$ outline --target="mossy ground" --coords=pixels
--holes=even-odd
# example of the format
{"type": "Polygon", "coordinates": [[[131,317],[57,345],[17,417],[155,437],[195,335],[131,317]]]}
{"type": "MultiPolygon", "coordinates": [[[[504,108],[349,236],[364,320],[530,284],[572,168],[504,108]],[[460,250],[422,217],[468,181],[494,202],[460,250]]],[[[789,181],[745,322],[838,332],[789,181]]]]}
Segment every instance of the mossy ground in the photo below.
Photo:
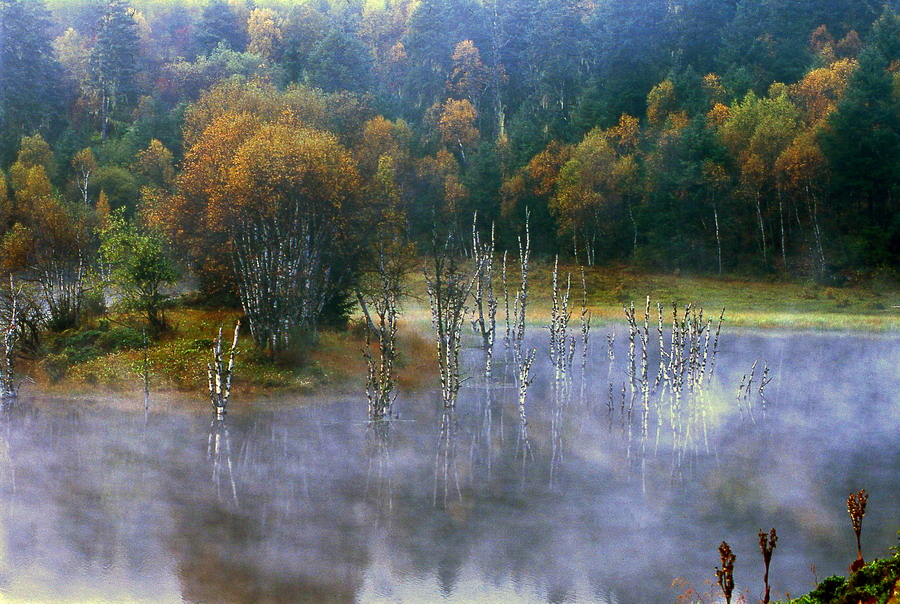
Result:
{"type": "MultiPolygon", "coordinates": [[[[115,313],[107,320],[91,321],[80,329],[49,336],[45,339],[42,354],[22,369],[34,380],[34,386],[51,394],[134,391],[143,388],[141,374],[144,356],[140,331],[122,325],[139,324],[139,317],[115,313]],[[110,340],[117,340],[113,345],[104,344],[110,340]]],[[[277,362],[273,361],[253,346],[248,332],[243,330],[239,346],[234,393],[252,397],[285,393],[311,393],[326,385],[335,389],[360,391],[364,390],[365,364],[362,354],[364,343],[363,330],[352,327],[346,330],[322,330],[316,341],[306,344],[277,362]]],[[[158,337],[149,339],[147,355],[151,372],[151,384],[154,391],[164,391],[204,393],[207,386],[206,364],[210,360],[212,341],[221,325],[228,333],[240,315],[239,311],[177,308],[166,313],[171,328],[158,337]]],[[[408,326],[401,325],[399,336],[400,358],[399,377],[402,387],[418,388],[433,373],[430,362],[432,344],[408,326]]]]}

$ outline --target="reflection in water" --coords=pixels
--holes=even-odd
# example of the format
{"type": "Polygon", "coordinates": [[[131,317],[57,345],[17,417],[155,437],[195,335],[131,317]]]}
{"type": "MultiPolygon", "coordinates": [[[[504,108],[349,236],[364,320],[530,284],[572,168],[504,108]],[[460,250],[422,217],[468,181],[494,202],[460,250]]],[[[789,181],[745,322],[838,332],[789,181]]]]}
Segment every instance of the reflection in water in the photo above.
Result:
{"type": "Polygon", "coordinates": [[[366,477],[365,492],[369,500],[374,501],[375,508],[381,512],[386,513],[391,511],[393,507],[393,477],[391,463],[392,431],[393,427],[391,421],[377,421],[368,423],[366,431],[366,455],[368,466],[366,477]]]}
{"type": "Polygon", "coordinates": [[[435,459],[433,505],[437,506],[440,491],[442,504],[446,508],[450,493],[454,492],[457,498],[462,502],[462,492],[460,486],[457,452],[457,436],[458,424],[455,417],[454,407],[448,407],[443,410],[441,417],[437,451],[435,459]]]}
{"type": "Polygon", "coordinates": [[[207,448],[207,459],[212,463],[212,481],[216,488],[216,493],[221,502],[222,496],[222,474],[226,474],[227,483],[230,484],[230,491],[235,507],[238,503],[237,490],[234,475],[229,430],[224,415],[217,415],[210,423],[207,448]]]}
{"type": "MultiPolygon", "coordinates": [[[[20,400],[0,414],[0,596],[27,600],[260,601],[536,601],[673,602],[672,579],[681,576],[697,586],[710,577],[717,544],[726,539],[746,563],[759,556],[755,533],[760,526],[776,526],[781,539],[773,563],[773,596],[809,589],[813,562],[821,576],[845,570],[856,551],[844,506],[847,493],[864,487],[872,493],[866,519],[866,558],[884,554],[893,542],[900,497],[896,367],[900,353],[894,340],[821,335],[783,336],[747,334],[724,341],[714,379],[689,406],[687,387],[674,415],[670,408],[678,392],[666,392],[646,402],[639,386],[631,418],[629,378],[611,358],[627,356],[609,347],[587,358],[583,403],[581,383],[555,385],[554,368],[538,356],[528,397],[528,448],[522,445],[518,390],[510,366],[498,354],[493,383],[469,382],[452,414],[431,395],[397,400],[405,420],[366,424],[362,399],[249,413],[237,405],[227,419],[210,422],[208,415],[156,412],[145,418],[139,401],[131,413],[101,402],[20,400]],[[742,376],[744,395],[755,358],[759,358],[749,397],[734,398],[742,376]],[[781,359],[766,376],[764,359],[781,359]],[[772,380],[771,390],[759,391],[764,376],[772,380]]],[[[758,588],[749,569],[736,589],[758,588]]]]}

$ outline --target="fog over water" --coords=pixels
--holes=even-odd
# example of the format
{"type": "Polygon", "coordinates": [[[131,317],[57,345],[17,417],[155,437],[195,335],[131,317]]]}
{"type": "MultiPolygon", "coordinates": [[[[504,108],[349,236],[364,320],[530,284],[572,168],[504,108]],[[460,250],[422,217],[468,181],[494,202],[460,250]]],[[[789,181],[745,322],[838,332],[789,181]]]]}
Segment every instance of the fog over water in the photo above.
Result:
{"type": "MultiPolygon", "coordinates": [[[[774,597],[809,592],[815,579],[844,572],[855,556],[855,542],[846,509],[847,493],[864,488],[870,493],[862,540],[865,559],[887,555],[900,525],[900,351],[895,335],[880,336],[723,330],[714,377],[704,393],[705,423],[698,413],[687,439],[673,442],[668,415],[651,413],[647,438],[641,438],[640,399],[629,422],[620,405],[628,336],[620,327],[594,326],[583,380],[578,346],[567,385],[555,386],[547,353],[547,330],[532,330],[529,343],[537,347],[536,378],[528,394],[528,447],[522,443],[515,389],[503,366],[503,342],[498,342],[495,374],[489,385],[478,376],[482,353],[473,347],[464,351],[468,375],[453,415],[442,415],[440,393],[401,394],[396,406],[401,418],[385,426],[367,426],[365,396],[336,395],[301,406],[255,404],[251,410],[236,398],[225,421],[213,421],[211,409],[143,411],[143,400],[128,402],[41,400],[25,397],[4,409],[0,424],[0,596],[25,600],[208,601],[494,601],[673,602],[681,590],[670,584],[681,577],[703,592],[719,561],[716,549],[724,538],[736,552],[736,591],[761,598],[763,565],[756,532],[776,526],[779,537],[770,572],[774,597]],[[757,359],[756,381],[767,361],[772,379],[761,401],[755,383],[748,401],[736,401],[739,382],[757,359]],[[609,362],[605,336],[615,329],[614,361],[609,362]],[[612,412],[608,409],[610,380],[614,391],[612,412]]],[[[659,357],[650,354],[650,374],[655,375],[659,357]]]]}

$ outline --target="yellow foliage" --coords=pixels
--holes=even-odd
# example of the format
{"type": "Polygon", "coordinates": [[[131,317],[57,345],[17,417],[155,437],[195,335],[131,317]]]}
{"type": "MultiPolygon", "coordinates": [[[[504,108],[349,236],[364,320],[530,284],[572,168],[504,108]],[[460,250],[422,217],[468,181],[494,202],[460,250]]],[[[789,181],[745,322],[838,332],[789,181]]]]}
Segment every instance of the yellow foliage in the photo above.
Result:
{"type": "MultiPolygon", "coordinates": [[[[199,235],[206,228],[218,229],[223,227],[221,210],[227,203],[228,172],[231,167],[235,151],[261,127],[261,122],[256,116],[249,113],[225,113],[216,117],[186,154],[178,182],[181,195],[172,199],[172,203],[179,203],[179,211],[184,213],[172,226],[175,231],[169,233],[176,242],[199,235]]],[[[171,218],[176,218],[177,214],[172,214],[171,218]]]]}
{"type": "Polygon", "coordinates": [[[152,139],[147,149],[140,151],[136,154],[133,168],[136,173],[142,176],[157,186],[168,187],[173,183],[175,175],[173,154],[157,139],[152,139]]]}
{"type": "Polygon", "coordinates": [[[816,56],[817,55],[822,62],[829,63],[833,61],[835,57],[835,53],[834,40],[832,36],[825,25],[821,25],[812,32],[809,41],[810,48],[816,56]]]}
{"type": "Polygon", "coordinates": [[[422,158],[418,170],[421,178],[430,182],[443,193],[444,205],[443,211],[449,216],[454,214],[459,208],[459,203],[467,197],[468,191],[462,183],[459,174],[459,166],[453,155],[444,149],[440,149],[435,156],[422,158]]]}
{"type": "Polygon", "coordinates": [[[730,109],[725,105],[721,103],[716,103],[712,109],[708,112],[706,116],[708,124],[715,128],[719,128],[726,123],[730,116],[730,109]]]}
{"type": "Polygon", "coordinates": [[[582,230],[596,231],[602,227],[603,216],[609,209],[627,202],[639,195],[639,178],[638,165],[633,154],[620,154],[614,146],[615,141],[606,130],[594,129],[588,133],[580,144],[574,149],[558,175],[555,194],[550,200],[550,209],[558,218],[561,230],[570,233],[582,230]]]}
{"type": "Polygon", "coordinates": [[[730,177],[727,171],[723,165],[714,162],[710,160],[705,160],[702,166],[703,181],[709,187],[716,191],[724,190],[730,182],[730,177]]]}
{"type": "Polygon", "coordinates": [[[674,85],[671,80],[667,79],[652,88],[647,98],[647,118],[651,126],[659,126],[666,118],[670,114],[676,110],[677,104],[674,85]]]}
{"type": "Polygon", "coordinates": [[[33,252],[35,247],[34,235],[32,231],[20,223],[16,223],[4,236],[0,245],[0,268],[5,271],[16,271],[26,267],[29,263],[29,259],[33,252]]]}
{"type": "Polygon", "coordinates": [[[408,59],[408,55],[405,48],[404,44],[402,42],[398,42],[391,47],[389,55],[389,59],[391,63],[405,63],[408,59]]]}
{"type": "Polygon", "coordinates": [[[721,81],[720,76],[714,73],[710,73],[702,78],[702,86],[712,104],[720,103],[726,98],[727,93],[721,81]]]}
{"type": "Polygon", "coordinates": [[[441,141],[449,147],[462,149],[476,143],[480,139],[480,134],[476,126],[477,111],[468,99],[459,100],[449,99],[443,104],[438,123],[438,127],[441,137],[441,141]]]}
{"type": "Polygon", "coordinates": [[[24,167],[21,162],[16,162],[11,170],[11,175],[15,175],[14,186],[24,173],[24,183],[20,182],[20,186],[16,188],[15,195],[20,210],[25,211],[35,208],[44,199],[52,196],[52,187],[44,167],[39,165],[28,168],[24,167]],[[17,169],[18,165],[22,169],[17,169]]]}
{"type": "Polygon", "coordinates": [[[53,41],[53,45],[57,58],[62,65],[72,76],[75,81],[82,83],[87,82],[90,76],[88,41],[74,29],[70,27],[53,41]]]}
{"type": "Polygon", "coordinates": [[[531,181],[533,193],[539,196],[547,196],[553,193],[560,171],[571,156],[574,149],[571,145],[563,145],[556,141],[551,141],[543,151],[532,158],[523,170],[531,181]]]}
{"type": "Polygon", "coordinates": [[[47,173],[52,172],[53,160],[53,152],[49,145],[40,134],[36,134],[30,137],[23,137],[20,144],[20,151],[16,160],[29,168],[42,165],[47,173]]]}
{"type": "Polygon", "coordinates": [[[249,15],[247,31],[249,38],[248,51],[267,59],[272,57],[276,49],[283,41],[283,35],[281,27],[281,21],[273,10],[268,8],[255,8],[249,15]]]}
{"type": "Polygon", "coordinates": [[[325,132],[276,124],[263,127],[238,148],[228,173],[228,204],[222,211],[236,217],[237,213],[251,215],[270,215],[289,204],[300,203],[305,214],[312,216],[336,216],[344,210],[343,205],[351,200],[359,185],[359,178],[355,163],[349,152],[339,144],[335,136],[325,132]]]}
{"type": "Polygon", "coordinates": [[[71,164],[76,171],[84,173],[89,173],[96,169],[98,165],[92,150],[88,147],[76,153],[73,158],[71,164]]]}
{"type": "Polygon", "coordinates": [[[108,197],[104,191],[101,191],[96,206],[96,212],[100,228],[104,229],[108,227],[110,223],[111,209],[108,197]]]}
{"type": "Polygon", "coordinates": [[[294,124],[301,123],[307,127],[325,129],[329,121],[325,95],[322,91],[302,85],[293,85],[281,94],[275,86],[264,82],[248,82],[238,79],[230,79],[215,86],[205,93],[187,108],[183,131],[185,147],[192,148],[207,127],[221,115],[246,113],[255,116],[262,124],[281,121],[288,117],[294,124]]]}
{"type": "Polygon", "coordinates": [[[815,130],[808,130],[796,138],[782,153],[776,161],[775,165],[780,187],[795,191],[804,191],[818,180],[824,170],[826,162],[818,143],[815,130]]]}
{"type": "Polygon", "coordinates": [[[501,210],[504,217],[508,217],[514,214],[519,202],[526,192],[525,177],[523,173],[519,171],[502,183],[500,191],[501,199],[501,210]]]}
{"type": "Polygon", "coordinates": [[[836,47],[836,54],[838,58],[848,58],[852,59],[856,57],[862,49],[862,42],[858,34],[855,30],[850,30],[844,38],[839,41],[836,47]]]}
{"type": "Polygon", "coordinates": [[[622,114],[617,125],[607,130],[607,136],[614,141],[620,151],[633,151],[637,146],[640,134],[640,124],[638,119],[626,114],[622,114]]]}
{"type": "Polygon", "coordinates": [[[0,229],[5,229],[8,221],[11,217],[13,212],[12,202],[9,196],[7,184],[5,177],[2,171],[0,171],[0,229]]]}

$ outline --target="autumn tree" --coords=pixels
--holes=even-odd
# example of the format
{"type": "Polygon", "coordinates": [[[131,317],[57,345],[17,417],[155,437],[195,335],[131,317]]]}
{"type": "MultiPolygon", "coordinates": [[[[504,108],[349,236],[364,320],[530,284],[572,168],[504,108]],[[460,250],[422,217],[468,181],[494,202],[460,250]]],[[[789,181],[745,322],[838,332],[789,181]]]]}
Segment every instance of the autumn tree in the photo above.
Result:
{"type": "Polygon", "coordinates": [[[478,107],[482,95],[490,83],[488,70],[482,61],[479,50],[471,40],[465,40],[457,43],[452,56],[453,70],[447,83],[448,92],[457,98],[468,100],[473,106],[478,107]]]}
{"type": "Polygon", "coordinates": [[[812,260],[818,275],[822,277],[826,268],[826,261],[824,233],[820,223],[820,218],[822,202],[827,194],[826,161],[817,139],[817,130],[808,129],[797,136],[776,160],[775,168],[777,172],[778,186],[794,201],[798,224],[801,220],[798,208],[805,207],[803,223],[808,224],[808,237],[811,241],[812,260]]]}
{"type": "Polygon", "coordinates": [[[441,142],[454,151],[458,152],[464,164],[467,164],[466,149],[472,147],[481,138],[477,126],[477,111],[472,103],[468,99],[459,100],[449,99],[442,105],[438,121],[438,129],[440,134],[441,142]]]}
{"type": "Polygon", "coordinates": [[[273,58],[279,51],[284,38],[282,31],[281,20],[272,9],[264,8],[254,8],[250,14],[247,26],[247,31],[249,39],[247,50],[266,59],[273,58]]]}
{"type": "Polygon", "coordinates": [[[147,186],[167,190],[171,188],[174,182],[175,175],[174,160],[173,154],[157,139],[152,139],[147,148],[137,153],[133,166],[133,172],[141,178],[147,186]]]}
{"type": "Polygon", "coordinates": [[[89,266],[89,227],[85,210],[81,204],[67,204],[56,197],[43,163],[34,163],[37,157],[28,153],[34,150],[34,145],[24,148],[13,170],[14,179],[15,210],[13,214],[16,224],[7,232],[2,244],[8,270],[19,273],[23,280],[35,283],[40,293],[47,317],[47,325],[53,329],[61,330],[77,326],[81,318],[86,276],[89,266]]]}
{"type": "Polygon", "coordinates": [[[80,191],[84,205],[89,206],[89,199],[91,176],[96,172],[98,165],[93,152],[90,148],[85,148],[75,154],[72,160],[72,167],[79,192],[80,191]]]}
{"type": "Polygon", "coordinates": [[[759,236],[759,243],[763,267],[769,267],[768,243],[772,229],[769,205],[770,194],[774,194],[777,205],[777,238],[782,257],[783,268],[787,268],[787,227],[783,203],[776,186],[774,165],[778,157],[796,136],[800,125],[800,110],[790,99],[784,85],[773,85],[768,97],[758,97],[750,92],[742,101],[732,104],[727,119],[719,130],[720,138],[738,162],[742,187],[746,197],[754,206],[759,236]]]}
{"type": "Polygon", "coordinates": [[[355,205],[354,193],[358,186],[358,174],[353,159],[331,134],[288,124],[274,124],[261,128],[237,149],[228,176],[229,208],[223,208],[231,232],[235,266],[239,281],[242,301],[256,344],[276,355],[287,349],[298,330],[315,332],[326,303],[339,285],[335,277],[339,275],[355,205]]]}
{"type": "Polygon", "coordinates": [[[631,119],[624,115],[618,127],[604,131],[598,128],[589,132],[573,151],[571,157],[560,170],[550,208],[559,219],[562,233],[584,242],[589,262],[593,263],[597,246],[604,238],[607,249],[615,249],[613,242],[623,243],[629,240],[632,253],[637,246],[638,230],[634,207],[640,196],[639,168],[631,140],[631,119]],[[624,240],[616,229],[625,216],[631,224],[631,237],[624,240]]]}

